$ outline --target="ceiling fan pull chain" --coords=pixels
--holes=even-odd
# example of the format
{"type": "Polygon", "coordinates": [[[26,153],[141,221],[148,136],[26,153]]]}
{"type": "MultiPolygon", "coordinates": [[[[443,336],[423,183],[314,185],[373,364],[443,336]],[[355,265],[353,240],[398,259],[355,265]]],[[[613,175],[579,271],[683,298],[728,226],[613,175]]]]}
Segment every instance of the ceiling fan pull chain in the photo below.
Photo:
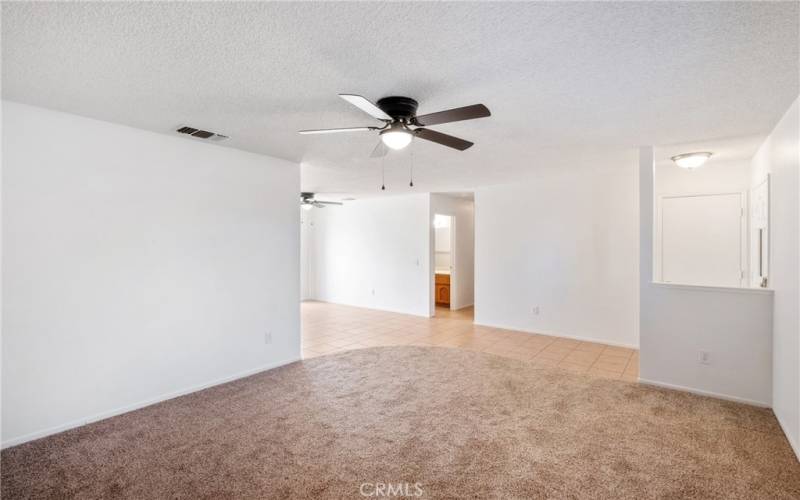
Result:
{"type": "Polygon", "coordinates": [[[384,165],[385,161],[385,157],[381,157],[381,161],[382,184],[381,189],[385,191],[385,169],[384,165]]]}
{"type": "Polygon", "coordinates": [[[414,152],[413,147],[410,152],[411,157],[410,174],[410,181],[409,186],[412,187],[414,186],[413,179],[414,158],[414,152]]]}

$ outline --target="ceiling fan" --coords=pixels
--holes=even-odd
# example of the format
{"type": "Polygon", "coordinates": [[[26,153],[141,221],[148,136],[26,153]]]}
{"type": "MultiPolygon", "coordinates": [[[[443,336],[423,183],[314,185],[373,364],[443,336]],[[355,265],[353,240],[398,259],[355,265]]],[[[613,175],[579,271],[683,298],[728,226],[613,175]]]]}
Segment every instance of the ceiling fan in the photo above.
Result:
{"type": "Polygon", "coordinates": [[[301,207],[306,210],[309,210],[315,207],[318,208],[325,208],[326,205],[344,205],[340,202],[324,201],[319,201],[315,199],[315,194],[310,192],[300,192],[301,200],[301,207]]]}
{"type": "Polygon", "coordinates": [[[383,98],[374,103],[359,95],[339,94],[340,97],[383,123],[381,127],[369,126],[328,129],[306,130],[299,131],[300,134],[319,134],[364,131],[378,131],[381,141],[372,153],[373,157],[386,155],[387,151],[386,147],[396,150],[402,149],[409,145],[413,136],[462,151],[472,146],[472,142],[426,128],[431,125],[488,117],[492,114],[484,104],[478,104],[422,115],[416,115],[418,102],[412,98],[400,96],[392,96],[383,98]]]}

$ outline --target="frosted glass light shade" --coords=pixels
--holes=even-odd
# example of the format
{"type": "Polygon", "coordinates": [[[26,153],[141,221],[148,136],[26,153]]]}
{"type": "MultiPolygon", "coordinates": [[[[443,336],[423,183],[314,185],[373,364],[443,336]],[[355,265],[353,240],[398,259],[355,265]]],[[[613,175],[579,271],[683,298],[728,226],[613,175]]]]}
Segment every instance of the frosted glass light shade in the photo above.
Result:
{"type": "Polygon", "coordinates": [[[381,139],[386,146],[394,150],[399,150],[408,146],[412,140],[412,136],[409,132],[402,129],[392,129],[381,134],[381,139]]]}
{"type": "Polygon", "coordinates": [[[671,157],[671,160],[676,163],[679,167],[684,168],[689,170],[697,168],[703,165],[713,154],[709,152],[696,152],[692,153],[687,153],[671,157]]]}

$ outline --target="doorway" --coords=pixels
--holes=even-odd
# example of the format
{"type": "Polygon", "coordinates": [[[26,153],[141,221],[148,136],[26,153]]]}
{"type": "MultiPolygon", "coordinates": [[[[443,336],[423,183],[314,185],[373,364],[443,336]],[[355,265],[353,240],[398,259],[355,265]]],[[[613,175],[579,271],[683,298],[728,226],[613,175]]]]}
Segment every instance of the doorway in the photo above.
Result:
{"type": "Polygon", "coordinates": [[[455,274],[456,244],[455,229],[456,221],[454,216],[440,214],[435,214],[434,219],[434,289],[435,307],[453,309],[452,293],[455,288],[457,278],[455,274]]]}
{"type": "Polygon", "coordinates": [[[427,276],[430,284],[428,294],[431,316],[447,317],[462,316],[466,313],[471,314],[474,301],[474,199],[473,193],[431,193],[431,208],[429,214],[429,263],[427,276]],[[454,315],[455,310],[462,314],[454,315]]]}

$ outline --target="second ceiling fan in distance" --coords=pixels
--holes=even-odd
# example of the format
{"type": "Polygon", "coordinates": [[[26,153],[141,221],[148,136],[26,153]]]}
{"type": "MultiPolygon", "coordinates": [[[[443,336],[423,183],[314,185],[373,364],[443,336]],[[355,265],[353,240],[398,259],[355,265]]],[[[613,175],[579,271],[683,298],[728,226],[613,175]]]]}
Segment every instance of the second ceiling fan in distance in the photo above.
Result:
{"type": "Polygon", "coordinates": [[[370,126],[324,129],[300,130],[299,134],[319,134],[366,131],[378,131],[381,141],[370,156],[382,156],[389,152],[387,148],[399,150],[405,147],[416,137],[462,151],[471,147],[474,143],[457,137],[425,128],[429,126],[492,116],[489,110],[483,103],[422,115],[417,115],[418,102],[412,98],[400,96],[385,97],[374,103],[360,95],[346,94],[339,94],[340,97],[376,119],[383,122],[382,126],[370,126]]]}

